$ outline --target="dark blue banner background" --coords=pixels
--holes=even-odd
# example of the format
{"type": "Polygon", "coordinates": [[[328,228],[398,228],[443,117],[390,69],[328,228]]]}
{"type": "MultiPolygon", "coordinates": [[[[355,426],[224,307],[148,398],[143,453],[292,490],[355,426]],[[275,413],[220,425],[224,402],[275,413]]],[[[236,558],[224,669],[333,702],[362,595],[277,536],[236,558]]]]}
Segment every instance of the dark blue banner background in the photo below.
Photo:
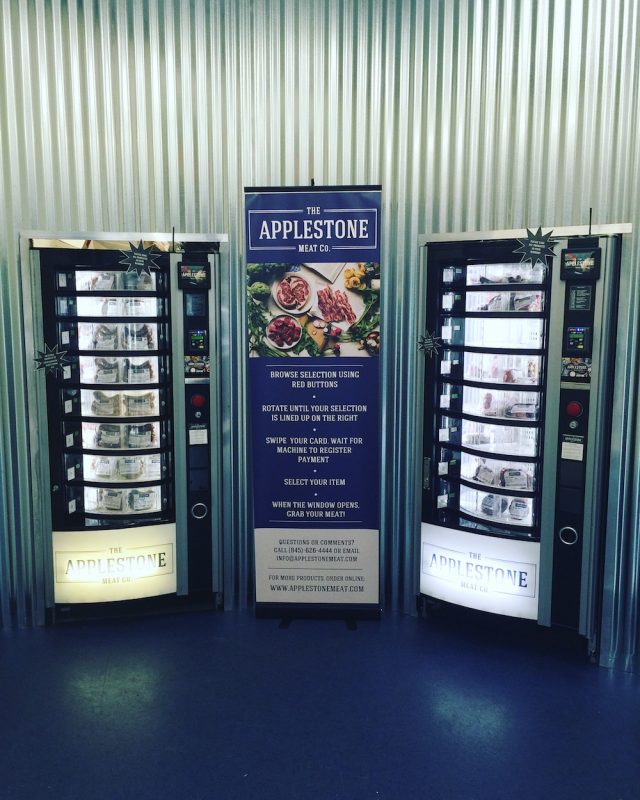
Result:
{"type": "Polygon", "coordinates": [[[246,211],[246,263],[265,263],[278,262],[297,263],[301,261],[328,262],[357,261],[380,262],[380,190],[344,191],[319,189],[314,191],[247,191],[245,195],[246,211]]]}
{"type": "Polygon", "coordinates": [[[255,527],[336,528],[379,528],[378,499],[379,471],[378,398],[379,359],[365,357],[361,359],[347,358],[249,359],[252,401],[254,496],[255,527]]]}
{"type": "Polygon", "coordinates": [[[379,604],[380,454],[379,427],[380,187],[359,186],[321,189],[245,189],[250,401],[253,470],[256,601],[260,604],[375,605],[379,604]],[[285,288],[292,292],[296,275],[308,289],[305,297],[288,297],[285,288]],[[300,347],[283,335],[297,330],[300,347]]]}

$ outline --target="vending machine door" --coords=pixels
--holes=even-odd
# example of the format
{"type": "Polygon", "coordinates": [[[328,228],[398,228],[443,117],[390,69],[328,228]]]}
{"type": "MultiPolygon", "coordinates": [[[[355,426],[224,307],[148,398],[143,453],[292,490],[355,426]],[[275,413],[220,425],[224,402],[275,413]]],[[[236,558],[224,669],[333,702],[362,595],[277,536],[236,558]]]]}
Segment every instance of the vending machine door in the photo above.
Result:
{"type": "Polygon", "coordinates": [[[472,246],[432,246],[428,254],[428,327],[438,345],[428,356],[425,389],[425,462],[420,592],[426,595],[475,608],[536,619],[538,607],[541,474],[549,285],[547,264],[522,265],[510,242],[476,243],[472,246]]]}
{"type": "Polygon", "coordinates": [[[142,268],[134,268],[129,244],[120,249],[103,242],[98,247],[41,247],[35,253],[39,264],[44,342],[61,356],[46,375],[54,585],[55,603],[82,603],[133,599],[176,592],[176,538],[174,488],[174,446],[172,416],[169,253],[151,246],[148,253],[141,247],[142,268]]]}
{"type": "Polygon", "coordinates": [[[215,297],[220,244],[227,236],[152,234],[142,236],[105,234],[71,235],[24,234],[29,253],[34,335],[39,354],[36,360],[44,375],[35,385],[47,400],[33,409],[34,452],[43,455],[42,485],[33,502],[42,509],[51,577],[47,603],[60,613],[67,608],[163,596],[193,598],[216,605],[221,586],[219,424],[216,358],[218,309],[215,297]]]}
{"type": "Polygon", "coordinates": [[[582,229],[543,235],[524,262],[522,253],[533,232],[494,232],[426,242],[424,263],[427,277],[427,337],[424,404],[423,489],[420,576],[420,595],[473,608],[568,627],[592,638],[595,625],[603,508],[606,491],[606,439],[610,419],[612,372],[620,238],[614,230],[600,237],[582,229]]]}

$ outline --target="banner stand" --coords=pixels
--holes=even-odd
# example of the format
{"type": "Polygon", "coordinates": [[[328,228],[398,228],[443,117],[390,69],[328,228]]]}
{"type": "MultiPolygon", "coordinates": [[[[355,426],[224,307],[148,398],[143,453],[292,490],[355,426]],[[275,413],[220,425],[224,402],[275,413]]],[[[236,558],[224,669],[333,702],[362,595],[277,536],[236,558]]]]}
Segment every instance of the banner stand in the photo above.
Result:
{"type": "Polygon", "coordinates": [[[257,615],[274,617],[377,618],[380,614],[380,461],[379,356],[381,344],[380,319],[380,187],[245,188],[249,399],[253,464],[255,596],[257,615]]]}

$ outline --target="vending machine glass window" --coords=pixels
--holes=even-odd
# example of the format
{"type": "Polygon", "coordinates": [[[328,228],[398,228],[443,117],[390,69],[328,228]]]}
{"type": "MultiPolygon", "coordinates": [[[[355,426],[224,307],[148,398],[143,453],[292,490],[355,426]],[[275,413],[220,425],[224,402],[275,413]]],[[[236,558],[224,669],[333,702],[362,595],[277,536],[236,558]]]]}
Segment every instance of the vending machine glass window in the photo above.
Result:
{"type": "Polygon", "coordinates": [[[541,478],[543,458],[547,337],[550,302],[549,268],[545,263],[522,264],[513,244],[492,242],[473,246],[429,247],[427,271],[427,327],[437,345],[426,362],[425,393],[423,528],[421,555],[421,592],[456,603],[533,617],[537,603],[538,553],[541,525],[541,478]],[[499,599],[492,607],[485,601],[488,596],[499,599]],[[511,596],[522,605],[514,610],[511,596]]]}
{"type": "Polygon", "coordinates": [[[436,469],[433,491],[425,497],[425,517],[436,524],[467,529],[480,528],[502,537],[539,539],[539,494],[536,480],[541,464],[540,422],[544,404],[544,375],[547,308],[547,269],[542,265],[527,268],[515,259],[510,263],[499,247],[487,252],[482,262],[463,258],[429,259],[429,324],[444,345],[428,365],[427,400],[435,426],[426,430],[425,447],[436,469]]]}
{"type": "Polygon", "coordinates": [[[168,252],[155,249],[147,269],[132,269],[132,260],[139,255],[97,241],[81,248],[63,240],[36,249],[41,291],[43,340],[63,357],[46,373],[46,381],[55,603],[88,603],[145,597],[176,592],[176,544],[170,326],[170,257],[168,252]]]}
{"type": "Polygon", "coordinates": [[[49,425],[51,475],[56,488],[52,504],[54,529],[60,531],[87,528],[120,528],[143,516],[148,523],[173,522],[171,411],[171,391],[169,379],[170,338],[168,334],[169,317],[168,254],[155,256],[153,272],[129,272],[121,251],[45,249],[39,250],[40,261],[45,341],[54,341],[66,354],[67,366],[47,377],[48,418],[60,421],[49,425]]]}

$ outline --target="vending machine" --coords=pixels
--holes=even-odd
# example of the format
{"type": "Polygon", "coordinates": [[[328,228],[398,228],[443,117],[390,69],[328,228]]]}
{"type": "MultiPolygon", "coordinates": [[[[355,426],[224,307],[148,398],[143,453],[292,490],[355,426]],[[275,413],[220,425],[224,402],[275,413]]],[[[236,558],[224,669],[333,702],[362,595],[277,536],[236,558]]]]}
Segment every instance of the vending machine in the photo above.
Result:
{"type": "Polygon", "coordinates": [[[217,339],[218,307],[216,296],[221,245],[227,237],[117,234],[59,236],[37,234],[26,237],[31,269],[30,295],[35,351],[34,362],[41,375],[34,390],[41,395],[33,408],[35,448],[42,456],[35,488],[40,503],[44,542],[47,604],[57,616],[99,604],[155,598],[207,598],[215,604],[221,589],[220,562],[217,339]]]}
{"type": "Polygon", "coordinates": [[[629,233],[629,226],[603,226],[549,231],[513,231],[423,238],[423,265],[426,272],[426,331],[419,344],[425,353],[423,480],[419,596],[424,603],[431,599],[576,630],[596,646],[608,473],[618,280],[623,233],[629,233]]]}

